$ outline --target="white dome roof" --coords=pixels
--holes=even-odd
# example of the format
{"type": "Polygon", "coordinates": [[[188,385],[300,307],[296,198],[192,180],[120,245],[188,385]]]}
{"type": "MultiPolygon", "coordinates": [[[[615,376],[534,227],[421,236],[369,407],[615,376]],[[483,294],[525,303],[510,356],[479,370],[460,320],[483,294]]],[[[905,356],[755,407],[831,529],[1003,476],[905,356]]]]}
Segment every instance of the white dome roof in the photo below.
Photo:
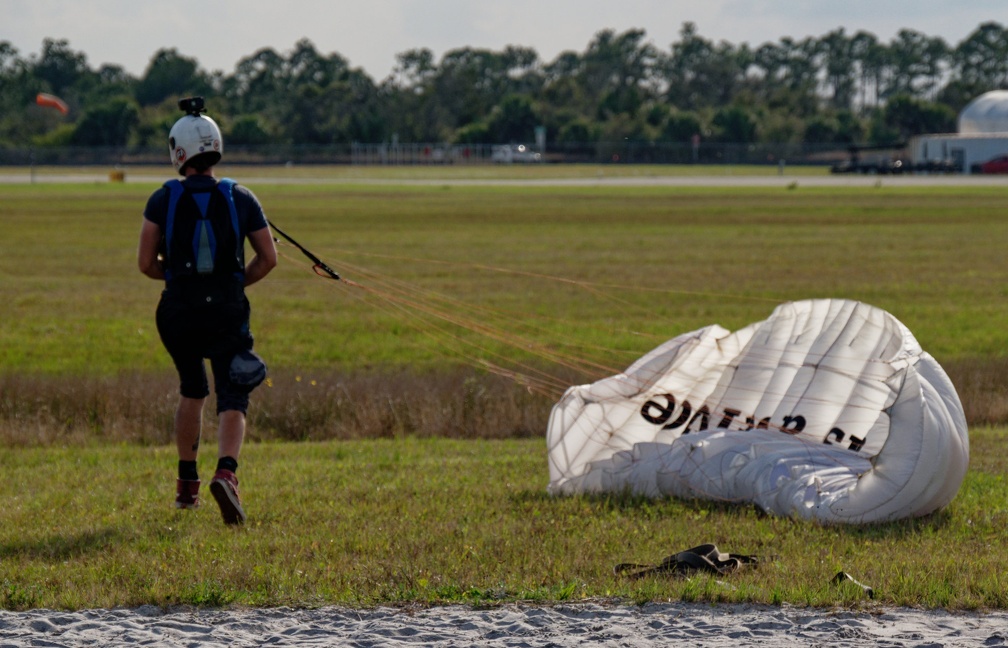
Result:
{"type": "Polygon", "coordinates": [[[997,90],[988,92],[971,101],[960,113],[958,121],[958,129],[960,134],[979,134],[1008,132],[1008,90],[997,90]]]}

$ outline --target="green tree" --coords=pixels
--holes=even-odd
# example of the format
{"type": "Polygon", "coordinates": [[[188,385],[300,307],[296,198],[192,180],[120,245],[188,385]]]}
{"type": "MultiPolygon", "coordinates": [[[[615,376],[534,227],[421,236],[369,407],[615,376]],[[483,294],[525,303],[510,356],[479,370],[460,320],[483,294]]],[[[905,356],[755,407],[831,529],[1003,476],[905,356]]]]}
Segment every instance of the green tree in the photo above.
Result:
{"type": "Polygon", "coordinates": [[[441,109],[439,113],[445,121],[439,139],[445,139],[448,133],[456,128],[485,118],[497,101],[502,91],[502,80],[506,72],[503,60],[491,50],[468,48],[450,50],[445,54],[437,71],[430,80],[429,90],[431,98],[441,109]]]}
{"type": "Polygon", "coordinates": [[[256,115],[242,115],[232,120],[231,126],[225,137],[225,141],[230,145],[263,145],[273,141],[268,129],[263,123],[260,117],[256,115]]]}
{"type": "Polygon", "coordinates": [[[783,83],[788,70],[787,53],[783,47],[774,43],[767,42],[759,46],[752,54],[752,65],[757,74],[753,85],[759,96],[764,100],[768,100],[774,93],[774,89],[780,87],[783,83]]]}
{"type": "Polygon", "coordinates": [[[746,46],[736,47],[726,42],[715,44],[699,35],[695,23],[685,22],[681,29],[679,42],[672,44],[670,54],[663,59],[659,67],[661,71],[661,80],[666,87],[665,96],[670,104],[680,109],[693,110],[707,107],[724,106],[731,102],[747,84],[746,71],[756,60],[755,54],[746,46]]]}
{"type": "Polygon", "coordinates": [[[954,128],[953,115],[981,92],[1008,86],[1008,32],[997,22],[985,22],[953,48],[940,39],[905,28],[886,44],[865,30],[850,36],[841,28],[800,40],[785,37],[752,49],[745,43],[714,42],[702,36],[693,23],[683,23],[678,39],[663,52],[649,42],[643,29],[598,31],[583,52],[563,51],[551,62],[541,62],[533,49],[511,46],[495,51],[465,47],[450,51],[438,62],[428,49],[415,49],[399,54],[397,67],[379,85],[337,53],[322,54],[308,39],[299,40],[287,54],[266,47],[241,60],[231,74],[202,72],[197,61],[169,48],[158,51],[139,80],[113,64],[92,71],[83,54],[72,50],[66,40],[45,39],[40,57],[23,58],[9,42],[0,41],[0,146],[79,141],[119,142],[163,146],[164,134],[179,115],[174,103],[182,96],[201,93],[233,143],[328,144],[356,141],[526,141],[537,125],[558,142],[603,142],[615,152],[633,149],[630,139],[679,141],[703,127],[705,140],[840,143],[901,139],[912,133],[954,128]],[[39,91],[55,92],[72,106],[68,117],[33,105],[39,91]],[[120,103],[124,96],[138,106],[138,123],[117,134],[105,122],[118,111],[129,127],[132,113],[120,103]]]}
{"type": "Polygon", "coordinates": [[[161,103],[167,99],[176,99],[188,96],[206,95],[211,88],[206,75],[200,69],[196,59],[183,56],[174,48],[160,50],[154,55],[136,88],[135,97],[141,106],[149,106],[161,103]]]}
{"type": "Polygon", "coordinates": [[[478,121],[466,125],[458,129],[453,138],[454,142],[460,144],[481,144],[497,140],[491,133],[490,126],[484,121],[478,121]]]}
{"type": "Polygon", "coordinates": [[[864,126],[855,113],[849,110],[841,110],[836,114],[837,129],[835,142],[851,144],[861,141],[864,133],[864,126]]]}
{"type": "Polygon", "coordinates": [[[377,142],[385,140],[390,134],[388,130],[390,122],[389,111],[379,90],[365,73],[358,69],[351,70],[346,69],[339,81],[331,85],[338,117],[338,125],[337,140],[343,142],[377,142]]]}
{"type": "Polygon", "coordinates": [[[534,140],[534,133],[536,126],[540,125],[541,121],[537,114],[529,97],[522,95],[509,95],[493,108],[488,120],[488,134],[492,142],[530,142],[534,140]]]}
{"type": "Polygon", "coordinates": [[[901,94],[893,97],[879,113],[872,128],[876,134],[884,133],[885,137],[902,140],[920,134],[940,132],[951,132],[955,128],[956,114],[946,106],[920,100],[908,94],[901,94]]]}
{"type": "Polygon", "coordinates": [[[742,106],[734,105],[716,110],[711,120],[712,139],[717,142],[728,143],[751,143],[756,141],[757,131],[757,121],[751,112],[742,106]]]}
{"type": "Polygon", "coordinates": [[[42,83],[33,73],[27,62],[19,56],[17,49],[9,41],[0,41],[0,145],[9,144],[23,146],[30,144],[34,137],[61,122],[58,115],[46,114],[40,109],[32,109],[36,93],[42,89],[42,83]]]}
{"type": "Polygon", "coordinates": [[[987,22],[982,24],[954,49],[953,56],[953,67],[961,81],[990,89],[1002,88],[1008,86],[1008,33],[1003,26],[995,22],[987,22]]]}
{"type": "Polygon", "coordinates": [[[888,55],[886,46],[880,42],[874,34],[864,31],[858,31],[851,39],[850,46],[852,59],[857,70],[860,101],[857,107],[862,113],[869,107],[876,107],[879,102],[879,89],[882,83],[882,76],[886,68],[888,55]]]}
{"type": "Polygon", "coordinates": [[[924,99],[935,100],[942,83],[952,65],[952,50],[942,37],[928,37],[926,41],[922,53],[922,57],[917,67],[919,80],[918,93],[924,99]]]}
{"type": "Polygon", "coordinates": [[[238,113],[262,113],[268,117],[277,118],[283,110],[282,99],[290,91],[287,64],[283,57],[271,48],[261,48],[250,56],[240,59],[233,74],[225,80],[222,86],[222,92],[233,109],[238,113]]]}
{"type": "Polygon", "coordinates": [[[17,48],[9,41],[4,40],[0,42],[0,74],[6,80],[15,69],[23,65],[19,58],[17,48]]]}
{"type": "Polygon", "coordinates": [[[72,144],[84,146],[124,146],[128,144],[132,130],[139,124],[139,110],[131,98],[117,97],[97,106],[87,109],[81,119],[77,123],[72,136],[72,144]]]}
{"type": "Polygon", "coordinates": [[[390,78],[378,90],[389,104],[389,135],[401,141],[428,142],[444,139],[444,131],[439,125],[451,121],[433,89],[437,69],[433,53],[427,49],[413,49],[397,55],[397,63],[390,78]]]}
{"type": "Polygon", "coordinates": [[[817,49],[825,75],[825,82],[830,93],[830,103],[833,108],[838,109],[851,107],[855,90],[855,66],[852,39],[848,38],[843,28],[839,28],[826,34],[818,41],[819,45],[817,49]]]}
{"type": "Polygon", "coordinates": [[[70,49],[68,41],[64,39],[58,40],[46,38],[43,43],[41,56],[32,68],[31,73],[54,93],[58,95],[62,95],[89,73],[86,56],[70,49]]]}
{"type": "Polygon", "coordinates": [[[436,67],[433,52],[425,48],[407,50],[397,55],[392,77],[390,81],[396,88],[422,88],[430,81],[436,71],[436,67]]]}
{"type": "Polygon", "coordinates": [[[786,88],[796,97],[812,97],[816,96],[817,80],[820,71],[816,63],[816,54],[819,47],[815,39],[809,38],[798,41],[789,38],[785,38],[780,41],[784,52],[786,67],[786,73],[783,80],[786,88]]]}
{"type": "Polygon", "coordinates": [[[837,129],[836,121],[825,117],[816,117],[806,121],[803,137],[803,141],[809,143],[827,143],[835,141],[837,129]]]}
{"type": "Polygon", "coordinates": [[[564,144],[571,145],[582,145],[596,141],[598,136],[595,131],[595,126],[593,122],[583,118],[578,118],[564,124],[560,129],[557,136],[557,141],[564,144]]]}
{"type": "Polygon", "coordinates": [[[597,114],[603,119],[619,114],[633,116],[649,96],[645,83],[651,76],[651,71],[657,57],[657,52],[653,45],[644,42],[645,32],[639,28],[619,34],[612,30],[604,30],[597,33],[581,58],[582,64],[575,75],[585,96],[591,99],[596,106],[597,114]]]}
{"type": "Polygon", "coordinates": [[[295,91],[306,86],[311,86],[323,88],[330,85],[345,76],[349,68],[347,60],[338,54],[321,55],[309,39],[303,39],[297,42],[287,61],[288,74],[290,85],[290,89],[295,91]]]}
{"type": "Polygon", "coordinates": [[[923,98],[932,99],[937,91],[937,86],[949,63],[950,50],[941,38],[932,38],[918,31],[907,29],[901,29],[889,47],[891,58],[892,81],[889,90],[890,96],[898,94],[917,96],[923,98]]]}
{"type": "Polygon", "coordinates": [[[947,107],[955,113],[959,112],[971,101],[991,89],[986,84],[976,79],[969,80],[953,79],[946,84],[937,94],[935,102],[947,107]]]}
{"type": "Polygon", "coordinates": [[[772,111],[785,111],[794,116],[800,117],[815,114],[819,108],[819,102],[812,79],[808,78],[804,62],[800,62],[804,54],[798,54],[800,46],[789,39],[784,39],[781,44],[765,43],[752,53],[752,64],[755,74],[747,83],[756,103],[764,105],[772,111]]]}
{"type": "Polygon", "coordinates": [[[697,114],[689,111],[676,111],[671,112],[662,127],[660,135],[663,140],[678,142],[691,142],[694,135],[700,135],[703,131],[701,120],[697,114]]]}

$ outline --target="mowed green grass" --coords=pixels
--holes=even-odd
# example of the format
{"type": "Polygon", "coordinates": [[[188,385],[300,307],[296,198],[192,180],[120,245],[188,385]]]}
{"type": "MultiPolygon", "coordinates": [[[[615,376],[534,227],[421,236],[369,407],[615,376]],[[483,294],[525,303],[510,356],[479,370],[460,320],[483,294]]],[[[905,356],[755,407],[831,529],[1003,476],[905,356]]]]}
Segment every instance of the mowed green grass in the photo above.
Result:
{"type": "MultiPolygon", "coordinates": [[[[859,299],[890,311],[913,331],[923,346],[940,360],[1004,356],[1008,331],[1002,326],[1008,274],[1002,251],[1008,228],[1003,212],[1003,189],[990,187],[912,188],[804,188],[790,189],[639,187],[510,187],[262,184],[254,187],[272,220],[362,288],[316,279],[297,250],[285,244],[280,267],[262,284],[249,290],[259,348],[277,368],[441,365],[453,361],[417,322],[417,311],[389,307],[372,291],[387,292],[389,280],[421,304],[448,299],[459,318],[520,336],[525,345],[575,345],[599,349],[592,356],[618,367],[675,334],[715,322],[732,329],[766,317],[780,301],[820,297],[859,299]]],[[[0,364],[6,371],[104,374],[168,365],[152,323],[160,286],[135,271],[135,248],[143,204],[156,185],[25,185],[0,187],[5,235],[0,260],[0,296],[6,308],[0,332],[0,364]]]]}
{"type": "MultiPolygon", "coordinates": [[[[349,181],[327,184],[250,184],[274,221],[354,283],[316,279],[297,250],[283,245],[280,268],[250,292],[257,343],[277,381],[256,394],[240,475],[251,522],[240,530],[224,528],[212,503],[197,512],[173,511],[174,450],[168,437],[137,434],[135,426],[170,427],[172,370],[152,324],[159,286],[135,271],[135,248],[143,203],[157,184],[0,185],[0,216],[5,234],[0,262],[2,426],[13,443],[0,454],[0,466],[14,491],[0,511],[0,608],[80,608],[143,604],[278,605],[547,601],[576,599],[746,601],[830,606],[868,604],[859,588],[830,583],[839,570],[873,586],[879,603],[960,608],[1007,607],[1002,569],[1006,500],[1003,427],[974,426],[970,473],[950,508],[923,520],[842,529],[759,515],[747,506],[624,498],[551,498],[546,495],[545,418],[549,400],[520,401],[494,418],[472,417],[465,408],[494,402],[477,373],[454,395],[449,387],[432,388],[425,420],[407,428],[393,420],[408,410],[381,392],[391,414],[372,437],[282,443],[261,427],[311,425],[351,419],[354,397],[332,419],[315,412],[326,400],[362,392],[355,376],[366,374],[369,387],[415,393],[462,366],[519,359],[558,378],[593,379],[620,370],[659,342],[712,322],[732,329],[766,317],[781,301],[819,297],[855,298],[892,311],[958,381],[964,402],[1004,401],[1005,291],[1003,189],[977,187],[739,188],[486,186],[374,184],[349,181]],[[623,580],[611,575],[616,562],[652,562],[701,542],[715,542],[722,550],[777,558],[750,572],[723,578],[623,580]],[[454,410],[450,438],[431,410],[454,410]],[[486,426],[507,431],[524,414],[520,433],[486,434],[486,426]]],[[[213,423],[209,419],[200,471],[212,472],[213,423]]]]}
{"type": "MultiPolygon", "coordinates": [[[[471,440],[412,438],[248,444],[242,455],[241,486],[249,520],[243,528],[224,527],[212,499],[195,512],[172,509],[174,450],[164,446],[115,445],[24,448],[0,455],[0,467],[10,485],[0,512],[0,607],[80,609],[142,605],[289,606],[471,603],[483,605],[507,601],[549,602],[587,599],[626,602],[675,600],[862,607],[888,605],[977,609],[1008,608],[1004,538],[1008,507],[1005,488],[1004,430],[974,429],[972,467],[961,492],[946,510],[926,518],[879,525],[830,527],[760,514],[747,506],[623,497],[549,497],[543,441],[534,439],[471,440]],[[625,562],[656,564],[668,555],[708,541],[731,553],[756,554],[764,563],[728,576],[660,577],[633,580],[613,575],[613,566],[625,562]],[[841,571],[874,589],[874,600],[851,583],[832,583],[841,571]]],[[[213,472],[213,460],[208,451],[200,462],[204,478],[213,472]]]]}

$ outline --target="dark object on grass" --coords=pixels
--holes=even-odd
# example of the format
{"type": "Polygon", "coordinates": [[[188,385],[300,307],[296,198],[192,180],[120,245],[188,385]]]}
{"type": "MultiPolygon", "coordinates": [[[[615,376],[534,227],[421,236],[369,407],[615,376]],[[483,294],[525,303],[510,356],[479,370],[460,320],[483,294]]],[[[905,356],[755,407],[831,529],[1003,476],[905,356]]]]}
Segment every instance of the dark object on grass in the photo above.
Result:
{"type": "Polygon", "coordinates": [[[755,556],[721,553],[714,544],[704,544],[669,556],[657,565],[622,563],[614,566],[614,574],[619,575],[625,574],[632,578],[638,578],[646,576],[667,574],[676,575],[686,575],[693,572],[700,571],[721,575],[730,574],[744,565],[756,565],[761,561],[755,556]]]}
{"type": "Polygon", "coordinates": [[[832,584],[839,584],[845,581],[850,581],[862,589],[866,593],[869,598],[874,598],[874,592],[872,588],[856,580],[848,573],[841,571],[832,580],[832,584]]]}

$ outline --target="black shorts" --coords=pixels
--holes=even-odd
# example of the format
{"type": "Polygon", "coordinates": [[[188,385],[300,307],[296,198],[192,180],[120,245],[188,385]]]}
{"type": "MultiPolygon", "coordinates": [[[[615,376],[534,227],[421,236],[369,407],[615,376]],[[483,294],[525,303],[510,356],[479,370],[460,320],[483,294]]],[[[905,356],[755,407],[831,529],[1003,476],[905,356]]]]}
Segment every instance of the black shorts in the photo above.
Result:
{"type": "Polygon", "coordinates": [[[180,379],[180,394],[186,398],[203,399],[210,393],[204,358],[210,360],[217,400],[217,413],[230,410],[248,411],[248,391],[232,384],[229,377],[229,366],[236,353],[253,348],[253,338],[249,330],[250,304],[241,291],[228,296],[208,299],[202,295],[197,296],[167,289],[162,294],[156,313],[157,328],[163,344],[173,360],[180,379]]]}

